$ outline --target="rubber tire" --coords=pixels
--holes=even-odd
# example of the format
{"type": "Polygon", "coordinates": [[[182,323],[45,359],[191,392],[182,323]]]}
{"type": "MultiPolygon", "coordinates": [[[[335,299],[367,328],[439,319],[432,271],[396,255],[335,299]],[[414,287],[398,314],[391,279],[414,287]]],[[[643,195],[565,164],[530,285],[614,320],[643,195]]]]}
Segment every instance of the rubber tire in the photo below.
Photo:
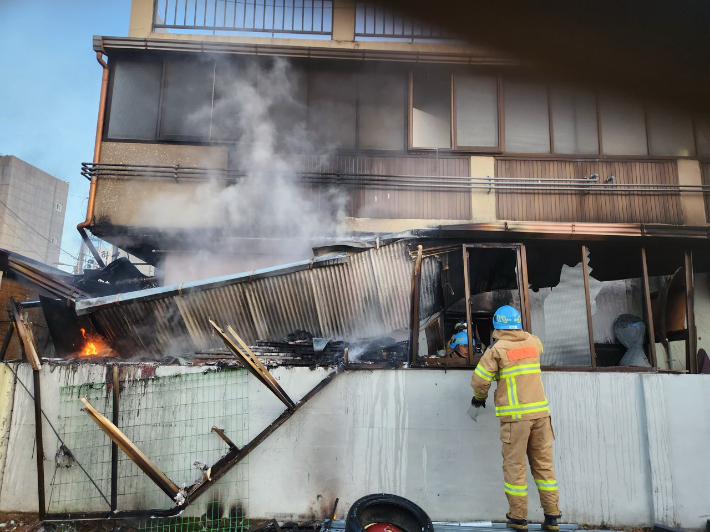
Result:
{"type": "Polygon", "coordinates": [[[361,498],[352,505],[348,513],[345,524],[345,532],[366,532],[365,527],[373,523],[387,523],[399,527],[405,532],[434,532],[433,525],[428,515],[418,506],[412,502],[399,496],[388,494],[372,494],[361,498]]]}

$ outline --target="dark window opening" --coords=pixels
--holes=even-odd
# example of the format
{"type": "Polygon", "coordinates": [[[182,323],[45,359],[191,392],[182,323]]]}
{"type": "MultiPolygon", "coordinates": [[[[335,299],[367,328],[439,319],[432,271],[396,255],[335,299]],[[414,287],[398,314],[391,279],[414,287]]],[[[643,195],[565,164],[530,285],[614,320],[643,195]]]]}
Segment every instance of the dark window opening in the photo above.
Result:
{"type": "Polygon", "coordinates": [[[356,148],[356,111],[357,79],[354,74],[343,72],[313,71],[309,73],[308,112],[308,130],[317,147],[332,148],[356,148]]]}
{"type": "Polygon", "coordinates": [[[200,141],[209,140],[213,106],[215,62],[211,61],[167,60],[165,66],[160,134],[161,138],[170,139],[190,139],[200,141]]]}
{"type": "Polygon", "coordinates": [[[404,74],[361,73],[358,80],[358,145],[360,149],[405,150],[406,146],[406,134],[407,79],[404,74]]]}
{"type": "Polygon", "coordinates": [[[115,139],[127,139],[154,140],[156,136],[156,126],[159,112],[160,92],[163,65],[161,61],[156,61],[136,59],[120,59],[112,62],[112,88],[109,111],[108,136],[115,139]]]}
{"type": "Polygon", "coordinates": [[[440,148],[450,149],[452,145],[451,136],[451,77],[450,73],[415,72],[413,76],[412,129],[412,147],[433,149],[440,148]]]}

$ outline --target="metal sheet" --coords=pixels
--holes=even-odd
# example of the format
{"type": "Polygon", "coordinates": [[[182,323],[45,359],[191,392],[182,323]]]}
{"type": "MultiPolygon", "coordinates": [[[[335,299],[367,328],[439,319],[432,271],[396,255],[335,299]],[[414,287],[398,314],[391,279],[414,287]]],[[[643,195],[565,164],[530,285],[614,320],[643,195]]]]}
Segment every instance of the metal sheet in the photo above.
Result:
{"type": "Polygon", "coordinates": [[[380,299],[375,281],[375,277],[369,251],[353,255],[347,265],[325,268],[311,272],[318,310],[324,336],[331,338],[375,337],[386,333],[383,323],[380,299]]]}
{"type": "MultiPolygon", "coordinates": [[[[406,330],[409,324],[410,302],[411,260],[403,240],[345,256],[326,258],[182,285],[78,302],[77,309],[80,314],[91,314],[116,349],[125,355],[143,352],[154,358],[197,350],[221,347],[221,342],[212,335],[208,321],[211,317],[224,326],[230,325],[251,345],[258,340],[280,341],[290,333],[298,329],[306,330],[315,336],[336,339],[352,339],[382,336],[398,329],[406,330]]],[[[438,281],[438,262],[431,258],[425,269],[427,283],[438,281]]],[[[433,292],[437,288],[426,286],[426,308],[430,309],[435,301],[433,292]]]]}
{"type": "Polygon", "coordinates": [[[406,243],[399,242],[370,250],[369,254],[371,258],[381,305],[385,328],[391,331],[398,329],[408,329],[411,309],[411,293],[412,260],[407,251],[406,243]]]}
{"type": "Polygon", "coordinates": [[[439,259],[433,255],[429,257],[424,257],[422,261],[422,276],[420,292],[419,315],[420,320],[427,318],[443,308],[443,295],[441,285],[441,263],[439,259]]]}
{"type": "Polygon", "coordinates": [[[190,293],[175,297],[175,301],[193,343],[200,349],[211,349],[224,347],[221,339],[214,335],[208,321],[211,318],[224,326],[231,325],[248,343],[255,343],[257,336],[245,292],[246,284],[236,284],[203,291],[190,293]]]}
{"type": "Polygon", "coordinates": [[[261,279],[246,286],[246,293],[252,318],[256,328],[257,334],[260,339],[281,340],[290,333],[298,329],[306,330],[315,336],[321,336],[321,330],[316,311],[313,289],[310,280],[310,271],[302,271],[283,276],[261,279]]]}

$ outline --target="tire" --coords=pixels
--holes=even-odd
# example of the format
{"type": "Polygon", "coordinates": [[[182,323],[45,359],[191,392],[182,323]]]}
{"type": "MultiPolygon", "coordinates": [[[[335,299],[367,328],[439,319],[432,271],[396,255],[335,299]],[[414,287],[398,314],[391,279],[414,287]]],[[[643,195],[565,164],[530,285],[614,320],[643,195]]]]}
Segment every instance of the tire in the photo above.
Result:
{"type": "Polygon", "coordinates": [[[412,502],[399,496],[387,494],[373,494],[361,498],[352,505],[347,516],[345,526],[345,532],[365,532],[366,527],[374,523],[384,523],[393,525],[401,529],[405,532],[433,532],[433,525],[428,515],[418,506],[412,502]]]}

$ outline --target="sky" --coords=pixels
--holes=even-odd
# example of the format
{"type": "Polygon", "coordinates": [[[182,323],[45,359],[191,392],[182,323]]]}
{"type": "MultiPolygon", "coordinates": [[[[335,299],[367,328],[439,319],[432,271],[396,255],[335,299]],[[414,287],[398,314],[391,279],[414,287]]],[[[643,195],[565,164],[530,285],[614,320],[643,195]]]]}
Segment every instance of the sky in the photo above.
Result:
{"type": "Polygon", "coordinates": [[[89,182],[80,175],[81,162],[92,162],[102,74],[102,69],[92,48],[93,35],[124,36],[128,33],[131,0],[0,0],[0,155],[13,155],[70,184],[60,258],[60,263],[75,264],[81,241],[75,226],[85,219],[89,182]]]}

